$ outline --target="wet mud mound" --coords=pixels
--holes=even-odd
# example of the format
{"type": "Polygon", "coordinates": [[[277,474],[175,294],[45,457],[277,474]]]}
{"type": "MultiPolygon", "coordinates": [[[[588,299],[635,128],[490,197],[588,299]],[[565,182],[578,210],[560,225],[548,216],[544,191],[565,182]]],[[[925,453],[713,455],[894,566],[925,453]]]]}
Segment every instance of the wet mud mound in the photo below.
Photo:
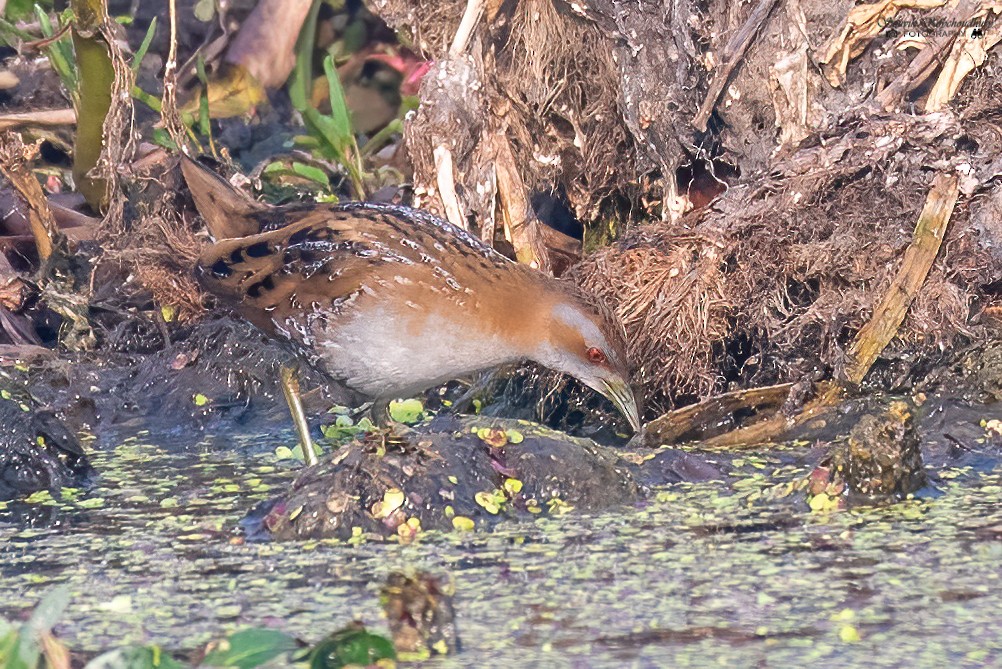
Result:
{"type": "Polygon", "coordinates": [[[66,487],[83,488],[94,473],[77,437],[50,412],[40,409],[39,404],[0,370],[0,424],[5,427],[0,433],[0,501],[23,497],[35,492],[47,490],[54,492],[66,487]]]}
{"type": "Polygon", "coordinates": [[[584,439],[576,439],[524,421],[468,417],[442,416],[414,430],[395,425],[393,434],[376,433],[349,443],[320,465],[305,470],[290,492],[256,510],[245,523],[251,537],[285,539],[334,537],[348,539],[361,533],[411,538],[422,530],[471,530],[479,526],[490,526],[507,517],[607,509],[641,500],[643,491],[633,478],[633,466],[616,451],[584,439]]]}

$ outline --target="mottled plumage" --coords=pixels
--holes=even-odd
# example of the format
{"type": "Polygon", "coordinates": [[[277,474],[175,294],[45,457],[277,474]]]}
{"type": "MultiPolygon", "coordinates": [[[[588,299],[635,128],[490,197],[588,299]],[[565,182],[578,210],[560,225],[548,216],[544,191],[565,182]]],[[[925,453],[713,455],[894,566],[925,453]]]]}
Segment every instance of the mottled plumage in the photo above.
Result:
{"type": "Polygon", "coordinates": [[[614,401],[636,428],[639,423],[635,401],[627,383],[627,366],[621,326],[606,311],[589,304],[567,285],[507,259],[466,232],[426,212],[404,207],[363,203],[328,205],[309,204],[270,208],[248,201],[218,177],[186,159],[182,165],[197,205],[216,241],[202,252],[196,269],[203,286],[261,329],[292,342],[316,367],[380,402],[409,395],[445,381],[502,364],[529,359],[579,378],[614,401]]]}

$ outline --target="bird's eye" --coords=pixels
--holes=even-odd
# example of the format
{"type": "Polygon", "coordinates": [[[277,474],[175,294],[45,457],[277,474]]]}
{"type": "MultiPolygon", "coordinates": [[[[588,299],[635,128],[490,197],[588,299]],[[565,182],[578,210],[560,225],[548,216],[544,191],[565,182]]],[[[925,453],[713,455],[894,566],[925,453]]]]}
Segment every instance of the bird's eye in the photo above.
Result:
{"type": "Polygon", "coordinates": [[[592,347],[587,350],[587,356],[590,362],[597,364],[602,364],[606,362],[607,358],[603,351],[596,347],[592,347]]]}

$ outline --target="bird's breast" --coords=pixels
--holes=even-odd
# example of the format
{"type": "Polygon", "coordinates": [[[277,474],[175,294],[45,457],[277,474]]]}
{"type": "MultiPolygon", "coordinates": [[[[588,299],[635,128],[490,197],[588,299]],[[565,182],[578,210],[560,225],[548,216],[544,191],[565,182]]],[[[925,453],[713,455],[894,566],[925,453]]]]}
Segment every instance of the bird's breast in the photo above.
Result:
{"type": "Polygon", "coordinates": [[[478,323],[479,310],[473,298],[461,301],[423,300],[412,290],[404,299],[386,300],[375,294],[360,293],[355,304],[341,311],[337,319],[318,315],[292,337],[306,337],[309,349],[329,374],[342,380],[350,387],[373,397],[393,397],[407,395],[455,378],[519,359],[523,356],[504,332],[480,327],[478,323]]]}

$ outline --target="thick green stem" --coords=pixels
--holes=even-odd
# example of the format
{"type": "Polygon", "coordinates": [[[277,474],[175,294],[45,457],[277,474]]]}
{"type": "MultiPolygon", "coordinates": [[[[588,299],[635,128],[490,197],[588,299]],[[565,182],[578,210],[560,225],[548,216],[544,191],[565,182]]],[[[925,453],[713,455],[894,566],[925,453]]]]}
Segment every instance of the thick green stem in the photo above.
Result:
{"type": "Polygon", "coordinates": [[[75,17],[72,34],[79,76],[78,85],[77,131],[74,146],[73,174],[78,190],[93,209],[102,210],[107,206],[107,183],[105,179],[92,176],[91,171],[98,164],[103,148],[104,123],[111,105],[112,92],[115,81],[115,70],[102,30],[107,17],[106,0],[70,0],[75,17]]]}

